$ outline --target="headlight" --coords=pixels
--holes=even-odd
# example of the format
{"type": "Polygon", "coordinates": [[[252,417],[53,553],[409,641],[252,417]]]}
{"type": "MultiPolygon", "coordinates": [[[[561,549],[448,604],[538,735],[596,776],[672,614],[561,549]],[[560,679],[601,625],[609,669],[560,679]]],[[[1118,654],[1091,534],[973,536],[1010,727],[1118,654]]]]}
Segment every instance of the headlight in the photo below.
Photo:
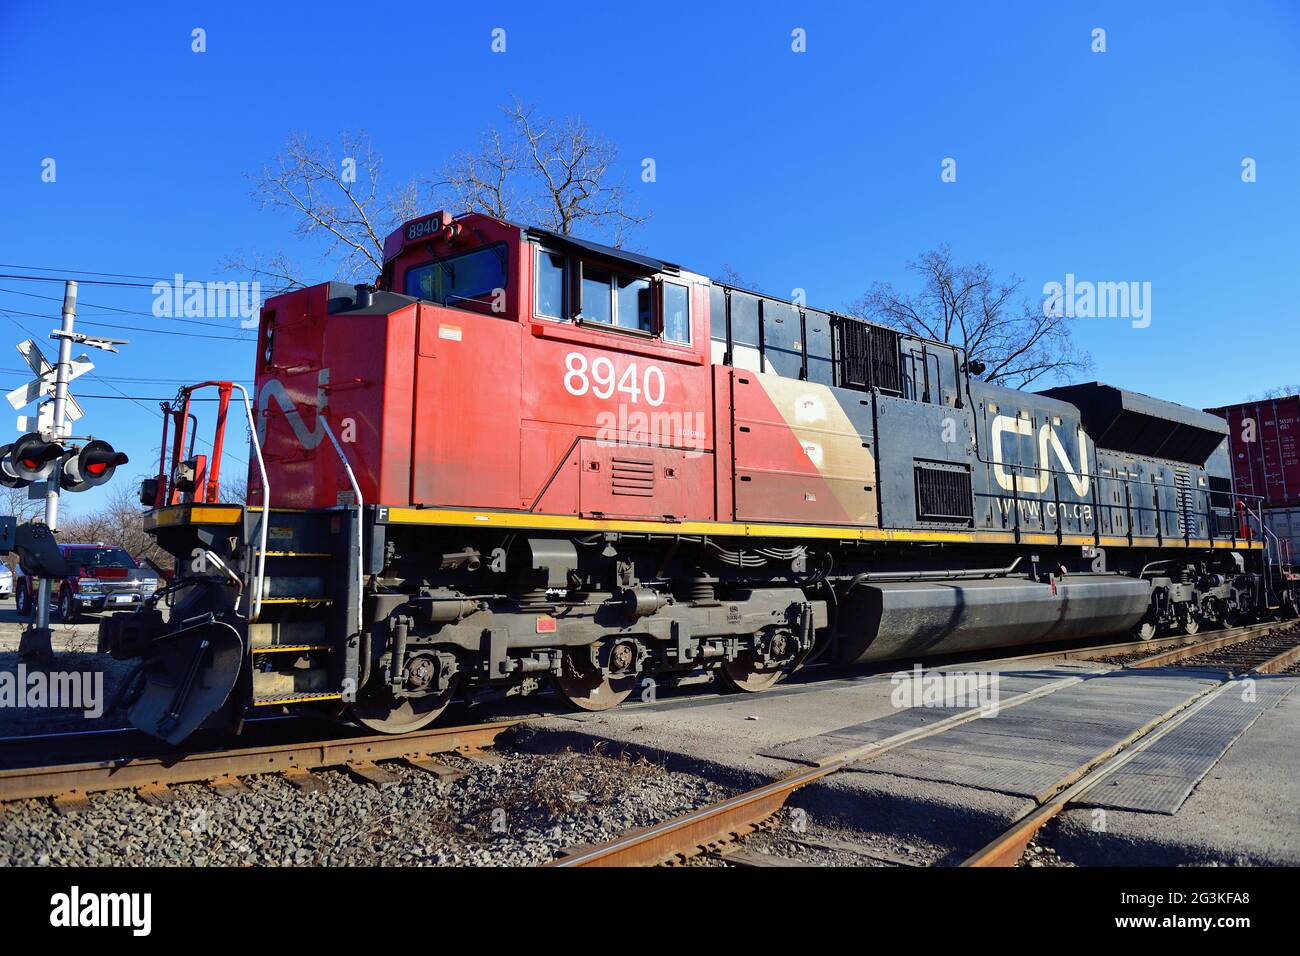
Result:
{"type": "Polygon", "coordinates": [[[76,585],[76,590],[80,592],[90,593],[99,592],[102,586],[96,582],[78,582],[76,585]]]}

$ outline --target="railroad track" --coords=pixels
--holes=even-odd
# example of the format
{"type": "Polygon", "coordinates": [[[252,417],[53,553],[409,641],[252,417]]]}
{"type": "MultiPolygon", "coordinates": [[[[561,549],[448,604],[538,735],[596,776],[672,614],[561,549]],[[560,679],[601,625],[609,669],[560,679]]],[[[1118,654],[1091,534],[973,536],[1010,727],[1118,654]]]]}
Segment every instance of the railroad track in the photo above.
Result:
{"type": "Polygon", "coordinates": [[[276,772],[301,789],[317,789],[321,784],[312,771],[339,767],[375,784],[398,779],[378,762],[397,760],[441,777],[460,775],[437,761],[437,756],[452,753],[474,756],[512,734],[521,721],[507,720],[471,725],[429,729],[404,735],[355,737],[143,758],[127,758],[0,770],[0,802],[48,797],[60,812],[72,812],[85,805],[91,793],[131,788],[150,802],[167,802],[176,796],[168,789],[176,784],[202,783],[218,791],[233,792],[244,788],[240,778],[276,772]]]}
{"type": "MultiPolygon", "coordinates": [[[[750,791],[602,843],[574,849],[545,865],[558,867],[631,866],[680,862],[702,853],[724,853],[768,822],[794,792],[849,766],[867,762],[899,748],[979,719],[978,707],[929,724],[825,758],[811,768],[793,772],[750,791]]],[[[1181,702],[1062,779],[1048,798],[966,862],[964,866],[1014,866],[1037,831],[1070,802],[1191,717],[1233,684],[1231,668],[1223,681],[1181,702]]],[[[1230,629],[1204,639],[1172,638],[1155,641],[1135,641],[1065,652],[1070,657],[1137,655],[1130,667],[1152,667],[1175,661],[1198,667],[1200,656],[1234,647],[1252,674],[1278,673],[1300,660],[1300,625],[1292,620],[1230,629]],[[1140,653],[1164,646],[1172,649],[1153,655],[1140,653]]],[[[1101,671],[1064,678],[1000,702],[1003,711],[1074,685],[1101,671]]],[[[1061,652],[1019,656],[1013,660],[1061,657],[1061,652]]]]}
{"type": "MultiPolygon", "coordinates": [[[[438,762],[436,755],[452,753],[474,755],[510,735],[523,721],[523,717],[472,725],[430,729],[405,735],[355,737],[146,757],[131,757],[0,770],[0,802],[49,797],[60,812],[72,812],[84,805],[91,793],[131,788],[151,803],[171,800],[170,786],[197,783],[228,792],[242,788],[240,778],[276,772],[304,790],[320,786],[312,771],[338,767],[371,782],[382,783],[396,778],[380,762],[397,760],[443,777],[456,773],[438,762]]],[[[977,709],[825,759],[810,769],[797,771],[749,792],[592,847],[578,848],[548,866],[641,865],[684,859],[702,852],[724,851],[765,824],[795,791],[828,775],[979,717],[977,709]]],[[[1178,637],[1025,655],[1011,660],[1110,657],[1166,647],[1171,649],[1135,661],[1127,666],[1160,666],[1176,659],[1195,663],[1200,655],[1234,647],[1238,653],[1226,667],[1252,666],[1258,673],[1274,673],[1300,660],[1299,638],[1270,634],[1284,625],[1273,623],[1223,631],[1199,641],[1178,637]],[[1245,643],[1270,639],[1269,648],[1288,648],[1264,661],[1257,647],[1247,659],[1245,643]]],[[[1001,702],[1001,708],[1013,707],[1085,679],[1072,676],[1001,702]]],[[[102,736],[129,732],[124,728],[88,732],[102,736]]]]}
{"type": "MultiPolygon", "coordinates": [[[[1091,766],[1075,781],[1062,781],[1055,794],[1012,824],[1007,830],[962,863],[968,867],[1014,866],[1041,827],[1056,816],[1069,804],[1106,779],[1144,751],[1158,742],[1236,684],[1239,676],[1279,674],[1300,661],[1300,626],[1295,622],[1284,622],[1266,630],[1225,643],[1225,638],[1213,639],[1191,647],[1173,662],[1179,666],[1223,669],[1227,672],[1224,681],[1189,698],[1176,708],[1143,728],[1135,740],[1118,752],[1091,766]]],[[[1139,662],[1142,666],[1166,666],[1147,662],[1167,656],[1157,655],[1139,662]]]]}

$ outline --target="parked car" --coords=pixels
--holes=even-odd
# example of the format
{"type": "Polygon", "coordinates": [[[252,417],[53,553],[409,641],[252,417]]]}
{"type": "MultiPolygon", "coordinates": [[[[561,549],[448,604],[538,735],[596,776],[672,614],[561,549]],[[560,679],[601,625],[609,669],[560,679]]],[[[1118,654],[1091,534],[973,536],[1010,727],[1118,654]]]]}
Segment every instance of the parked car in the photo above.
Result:
{"type": "MultiPolygon", "coordinates": [[[[67,565],[67,576],[53,582],[51,595],[55,619],[67,623],[74,623],[83,612],[94,612],[135,609],[159,588],[161,581],[156,571],[142,567],[122,548],[100,544],[72,544],[59,546],[67,565]]],[[[20,615],[31,615],[36,605],[37,580],[27,573],[20,563],[15,588],[17,608],[20,615]]]]}
{"type": "Polygon", "coordinates": [[[14,594],[14,575],[7,565],[0,564],[0,599],[6,598],[14,594]]]}

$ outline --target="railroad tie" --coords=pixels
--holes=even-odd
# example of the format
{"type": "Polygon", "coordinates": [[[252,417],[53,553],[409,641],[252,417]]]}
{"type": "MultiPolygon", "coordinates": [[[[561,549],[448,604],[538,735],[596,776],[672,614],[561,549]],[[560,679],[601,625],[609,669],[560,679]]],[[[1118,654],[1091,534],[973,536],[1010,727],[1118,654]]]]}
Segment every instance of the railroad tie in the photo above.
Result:
{"type": "Polygon", "coordinates": [[[178,798],[179,794],[165,783],[155,781],[138,787],[136,791],[138,797],[145,802],[152,805],[160,805],[173,802],[178,798]]]}
{"type": "Polygon", "coordinates": [[[70,790],[55,794],[51,798],[51,803],[53,807],[60,815],[69,816],[88,809],[91,805],[88,793],[78,790],[70,790]]]}
{"type": "Polygon", "coordinates": [[[320,777],[306,769],[294,766],[286,768],[280,772],[281,778],[302,792],[308,793],[325,791],[329,788],[325,779],[320,777]]]}
{"type": "Polygon", "coordinates": [[[237,776],[227,774],[212,778],[206,781],[208,787],[218,794],[225,796],[231,796],[251,792],[249,787],[237,776]]]}
{"type": "Polygon", "coordinates": [[[411,766],[438,777],[440,783],[450,784],[466,776],[466,772],[446,766],[431,756],[419,754],[411,754],[403,757],[404,761],[411,766]]]}
{"type": "Polygon", "coordinates": [[[397,784],[401,780],[400,776],[385,768],[380,766],[372,761],[362,760],[360,761],[349,761],[344,765],[349,772],[362,779],[378,786],[389,786],[397,784]]]}

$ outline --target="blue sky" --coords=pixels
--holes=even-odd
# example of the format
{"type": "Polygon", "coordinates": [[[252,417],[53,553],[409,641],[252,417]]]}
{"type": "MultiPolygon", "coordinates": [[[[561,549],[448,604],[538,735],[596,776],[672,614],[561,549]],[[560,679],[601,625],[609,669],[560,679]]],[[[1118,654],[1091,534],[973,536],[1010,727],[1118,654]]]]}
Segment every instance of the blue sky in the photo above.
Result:
{"type": "MultiPolygon", "coordinates": [[[[811,304],[842,309],[877,279],[906,285],[905,261],[939,242],[951,242],[957,258],[1021,276],[1029,299],[1069,273],[1086,280],[1151,282],[1151,325],[1136,330],[1127,319],[1079,319],[1075,334],[1102,380],[1196,406],[1222,404],[1300,377],[1295,347],[1300,209],[1300,3],[783,3],[638,5],[621,15],[605,4],[418,5],[399,11],[348,3],[2,4],[0,15],[0,263],[154,276],[220,277],[219,261],[237,250],[287,251],[323,280],[331,271],[292,235],[289,222],[252,205],[246,175],[274,156],[290,129],[330,138],[343,129],[367,129],[395,181],[433,173],[454,149],[472,145],[512,93],[549,114],[576,114],[619,146],[622,170],[639,206],[654,213],[629,244],[710,274],[727,263],[772,293],[804,288],[811,304]],[[639,181],[644,157],[655,158],[657,182],[639,181]],[[207,52],[191,52],[193,28],[207,30],[207,52]],[[957,182],[941,182],[941,161],[957,160],[957,182]],[[489,49],[495,27],[506,29],[506,53],[489,49]],[[41,182],[42,160],[56,159],[57,181],[41,182]],[[1093,29],[1106,30],[1106,53],[1091,52],[1093,29]],[[806,30],[807,53],[790,50],[795,28],[806,30]],[[1240,179],[1246,157],[1256,160],[1257,182],[1240,179]]],[[[100,377],[78,380],[78,395],[168,396],[180,379],[249,376],[253,353],[241,329],[188,326],[109,310],[151,311],[149,289],[82,286],[84,330],[132,338],[120,355],[93,354],[100,377]],[[191,337],[91,327],[91,321],[187,331],[191,337]]],[[[122,481],[148,471],[160,424],[155,403],[86,398],[86,428],[133,455],[122,481]]],[[[59,285],[0,279],[0,343],[48,332],[56,310],[59,285]]],[[[20,358],[0,358],[4,388],[21,384],[20,358]]],[[[70,506],[94,506],[95,491],[70,506]]]]}

